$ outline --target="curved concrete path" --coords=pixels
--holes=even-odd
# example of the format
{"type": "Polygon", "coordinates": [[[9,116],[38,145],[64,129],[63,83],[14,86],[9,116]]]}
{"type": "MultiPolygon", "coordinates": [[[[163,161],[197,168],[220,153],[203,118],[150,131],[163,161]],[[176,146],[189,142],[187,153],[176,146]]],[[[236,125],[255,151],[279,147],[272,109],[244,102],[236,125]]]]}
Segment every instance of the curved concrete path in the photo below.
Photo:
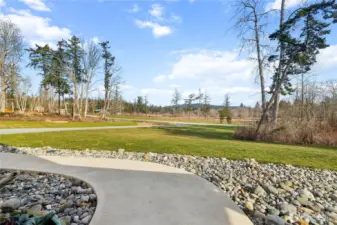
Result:
{"type": "Polygon", "coordinates": [[[96,211],[90,225],[112,224],[117,225],[208,225],[252,225],[251,221],[242,212],[223,192],[207,181],[199,177],[178,169],[152,163],[123,160],[66,157],[68,158],[47,156],[39,157],[35,156],[0,153],[0,168],[33,171],[37,171],[62,174],[78,178],[87,182],[94,188],[98,197],[98,203],[96,211]]]}
{"type": "Polygon", "coordinates": [[[166,125],[143,125],[139,126],[111,126],[91,127],[80,127],[60,128],[20,128],[4,129],[0,129],[0,135],[14,134],[31,133],[53,132],[64,131],[69,131],[88,130],[92,130],[111,129],[127,129],[142,128],[159,127],[168,126],[166,125]]]}

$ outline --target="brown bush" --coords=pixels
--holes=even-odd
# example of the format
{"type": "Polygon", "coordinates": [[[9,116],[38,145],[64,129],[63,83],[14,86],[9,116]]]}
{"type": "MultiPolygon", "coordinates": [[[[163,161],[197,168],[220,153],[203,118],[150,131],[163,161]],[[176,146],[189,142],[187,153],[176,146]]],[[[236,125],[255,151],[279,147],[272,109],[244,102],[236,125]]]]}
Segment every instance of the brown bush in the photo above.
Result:
{"type": "Polygon", "coordinates": [[[252,140],[269,142],[278,143],[295,144],[302,145],[316,145],[337,146],[337,131],[327,123],[318,121],[307,121],[292,119],[293,120],[280,121],[277,128],[273,128],[269,125],[263,125],[258,135],[255,134],[255,127],[241,127],[236,130],[233,136],[234,139],[247,140],[252,140]]]}

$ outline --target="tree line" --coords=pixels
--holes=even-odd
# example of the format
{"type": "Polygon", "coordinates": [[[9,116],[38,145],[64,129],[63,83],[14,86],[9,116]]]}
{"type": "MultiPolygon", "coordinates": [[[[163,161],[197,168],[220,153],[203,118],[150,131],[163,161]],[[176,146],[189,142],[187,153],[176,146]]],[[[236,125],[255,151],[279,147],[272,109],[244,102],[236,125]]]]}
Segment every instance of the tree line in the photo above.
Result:
{"type": "Polygon", "coordinates": [[[73,118],[78,117],[87,117],[90,95],[97,78],[98,71],[103,66],[104,79],[103,83],[104,89],[104,100],[102,106],[102,116],[105,117],[111,106],[111,99],[121,99],[121,89],[120,87],[123,82],[121,75],[121,69],[116,63],[116,58],[111,54],[109,41],[102,42],[97,44],[92,41],[85,41],[76,36],[73,36],[67,40],[61,40],[57,42],[56,48],[47,45],[38,45],[25,49],[22,34],[19,28],[9,20],[5,19],[0,19],[0,77],[1,81],[0,104],[0,112],[6,112],[6,108],[10,108],[8,99],[14,99],[15,104],[15,108],[22,112],[26,111],[28,99],[31,105],[41,104],[44,112],[51,112],[55,107],[51,107],[54,103],[54,95],[57,95],[57,111],[60,115],[62,107],[67,112],[67,100],[72,103],[71,113],[73,118]],[[21,75],[20,64],[25,53],[28,53],[29,64],[26,66],[34,69],[42,76],[40,94],[40,99],[36,100],[37,96],[29,96],[29,90],[31,87],[30,77],[21,75]]]}

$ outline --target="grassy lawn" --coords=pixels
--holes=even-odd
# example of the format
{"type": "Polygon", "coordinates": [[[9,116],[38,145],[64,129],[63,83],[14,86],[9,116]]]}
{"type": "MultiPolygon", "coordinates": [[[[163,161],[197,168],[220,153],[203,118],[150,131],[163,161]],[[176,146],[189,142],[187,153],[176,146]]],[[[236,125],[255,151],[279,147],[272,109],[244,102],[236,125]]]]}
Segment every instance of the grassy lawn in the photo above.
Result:
{"type": "Polygon", "coordinates": [[[234,128],[212,127],[166,127],[164,128],[113,129],[106,130],[84,131],[59,132],[34,134],[6,135],[0,136],[0,143],[3,143],[14,146],[27,146],[36,147],[49,146],[57,148],[74,149],[91,149],[116,150],[123,147],[126,151],[188,154],[201,156],[220,157],[224,157],[232,159],[254,158],[261,162],[268,162],[288,164],[318,168],[337,170],[337,148],[311,147],[306,147],[287,145],[261,143],[232,140],[231,136],[234,128]]]}
{"type": "Polygon", "coordinates": [[[111,126],[120,126],[137,125],[137,123],[135,122],[130,121],[124,122],[126,121],[112,122],[69,122],[63,123],[32,121],[0,121],[0,129],[17,128],[56,128],[60,127],[64,128],[71,127],[90,127],[111,126]]]}
{"type": "MultiPolygon", "coordinates": [[[[133,116],[125,115],[122,115],[118,116],[112,116],[111,118],[121,119],[144,120],[149,120],[168,121],[177,122],[196,123],[203,123],[216,124],[220,124],[220,123],[219,119],[215,118],[206,118],[206,119],[202,117],[198,118],[192,117],[190,120],[186,117],[169,117],[149,116],[139,116],[135,115],[133,116]]],[[[235,120],[235,119],[231,122],[234,124],[240,124],[247,123],[251,123],[251,121],[243,120],[235,120]]],[[[224,124],[228,124],[227,123],[225,119],[224,124]]]]}

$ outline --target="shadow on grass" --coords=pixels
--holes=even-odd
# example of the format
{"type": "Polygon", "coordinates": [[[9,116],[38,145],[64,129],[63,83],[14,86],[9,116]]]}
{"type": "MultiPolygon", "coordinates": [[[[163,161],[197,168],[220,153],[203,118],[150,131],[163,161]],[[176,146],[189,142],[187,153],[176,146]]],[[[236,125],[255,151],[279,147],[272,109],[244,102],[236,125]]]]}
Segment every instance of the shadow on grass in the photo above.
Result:
{"type": "Polygon", "coordinates": [[[183,136],[195,137],[202,138],[210,139],[225,140],[231,140],[235,128],[233,127],[227,127],[201,126],[190,126],[186,127],[163,127],[158,129],[164,130],[167,133],[172,135],[183,136]]]}
{"type": "Polygon", "coordinates": [[[301,147],[318,148],[322,149],[327,150],[337,151],[337,147],[335,146],[310,145],[298,145],[283,143],[275,143],[259,141],[255,141],[241,140],[233,139],[232,137],[236,127],[227,127],[205,126],[189,126],[187,127],[166,127],[160,128],[158,129],[164,130],[167,134],[181,136],[193,137],[209,139],[224,140],[233,140],[241,142],[245,142],[265,144],[278,145],[296,146],[301,147]]]}

